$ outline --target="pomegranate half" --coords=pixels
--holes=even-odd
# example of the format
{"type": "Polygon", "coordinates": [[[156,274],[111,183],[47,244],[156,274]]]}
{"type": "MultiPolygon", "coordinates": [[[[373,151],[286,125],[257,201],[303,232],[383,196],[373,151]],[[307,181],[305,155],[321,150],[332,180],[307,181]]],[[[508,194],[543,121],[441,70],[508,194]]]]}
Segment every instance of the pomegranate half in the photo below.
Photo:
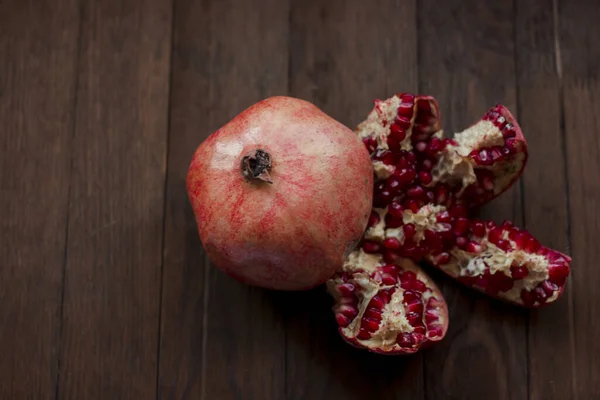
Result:
{"type": "Polygon", "coordinates": [[[369,155],[362,142],[350,129],[326,114],[310,102],[285,96],[275,96],[263,100],[249,107],[208,137],[196,150],[188,170],[186,184],[202,244],[212,263],[231,277],[248,284],[275,290],[306,290],[322,284],[342,266],[346,257],[356,246],[366,228],[372,205],[373,169],[369,155]]]}

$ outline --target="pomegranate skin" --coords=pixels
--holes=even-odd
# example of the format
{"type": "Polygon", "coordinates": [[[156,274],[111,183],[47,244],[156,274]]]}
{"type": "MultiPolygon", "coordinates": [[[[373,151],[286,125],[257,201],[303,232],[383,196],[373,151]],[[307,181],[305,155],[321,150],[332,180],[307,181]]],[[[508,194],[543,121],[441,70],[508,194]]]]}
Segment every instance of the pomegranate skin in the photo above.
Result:
{"type": "Polygon", "coordinates": [[[207,138],[195,151],[186,178],[187,191],[195,216],[200,239],[209,258],[215,266],[233,278],[247,284],[275,290],[307,290],[322,284],[336,272],[361,238],[367,224],[372,205],[373,169],[369,154],[361,141],[350,129],[326,114],[310,102],[286,96],[273,96],[265,99],[247,108],[207,138]],[[258,153],[269,157],[269,167],[256,169],[258,153]]]}

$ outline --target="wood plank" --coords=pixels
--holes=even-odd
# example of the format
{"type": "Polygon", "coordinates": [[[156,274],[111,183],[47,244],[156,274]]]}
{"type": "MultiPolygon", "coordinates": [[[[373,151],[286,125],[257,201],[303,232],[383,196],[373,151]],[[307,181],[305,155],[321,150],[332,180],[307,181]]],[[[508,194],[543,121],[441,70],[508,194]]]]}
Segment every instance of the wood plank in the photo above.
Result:
{"type": "Polygon", "coordinates": [[[59,398],[86,399],[150,399],[156,396],[161,257],[166,157],[171,11],[172,6],[169,0],[152,0],[143,4],[137,1],[101,0],[82,3],[82,31],[73,165],[67,257],[59,398]]]}
{"type": "MultiPolygon", "coordinates": [[[[519,120],[529,145],[529,160],[523,177],[524,217],[526,223],[525,227],[545,245],[563,252],[568,251],[568,225],[564,146],[561,131],[561,92],[557,66],[555,20],[553,0],[532,2],[516,2],[517,75],[518,79],[518,110],[519,120]]],[[[574,388],[571,374],[565,372],[573,369],[574,363],[569,342],[573,333],[570,324],[572,317],[569,304],[572,293],[568,288],[560,301],[549,307],[531,313],[529,324],[529,342],[530,398],[543,400],[574,398],[574,388]]]]}
{"type": "Polygon", "coordinates": [[[74,113],[75,68],[79,18],[76,0],[27,2],[19,1],[4,1],[0,3],[0,146],[0,374],[0,399],[54,399],[56,385],[65,243],[67,220],[70,159],[70,142],[74,113]]]}
{"type": "Polygon", "coordinates": [[[596,265],[600,255],[597,239],[600,235],[600,216],[595,208],[600,202],[600,141],[597,136],[600,129],[600,29],[598,23],[600,12],[597,2],[580,0],[576,1],[559,1],[557,7],[561,69],[563,87],[564,129],[568,175],[571,255],[573,259],[573,269],[569,284],[571,313],[569,317],[573,332],[569,341],[559,342],[554,346],[569,346],[572,354],[569,360],[574,364],[572,370],[563,364],[562,371],[567,371],[575,391],[575,399],[600,398],[600,358],[600,344],[596,335],[600,330],[600,322],[597,317],[600,312],[600,299],[596,285],[600,278],[600,273],[596,265]]]}
{"type": "MultiPolygon", "coordinates": [[[[431,0],[419,1],[419,64],[420,92],[435,96],[440,102],[444,130],[447,134],[464,129],[483,116],[486,111],[498,102],[516,112],[516,102],[514,52],[514,15],[513,2],[482,3],[474,0],[442,2],[431,0]]],[[[428,352],[425,359],[426,398],[431,399],[453,398],[468,399],[522,399],[527,397],[527,358],[526,335],[527,313],[523,310],[500,303],[435,273],[442,286],[450,307],[450,326],[446,339],[428,352]]],[[[484,207],[482,216],[498,221],[507,218],[521,226],[522,219],[519,183],[502,196],[484,207]]]]}
{"type": "MultiPolygon", "coordinates": [[[[414,1],[403,2],[380,0],[374,2],[333,0],[333,1],[304,0],[294,2],[292,10],[290,94],[311,101],[330,115],[352,128],[371,112],[374,98],[385,99],[398,92],[417,90],[416,8],[414,1]]],[[[411,357],[385,357],[354,349],[342,341],[337,331],[332,310],[332,299],[320,288],[310,292],[282,297],[287,313],[288,350],[287,365],[287,397],[292,399],[371,398],[403,398],[418,399],[423,397],[422,362],[421,354],[411,357]]]]}
{"type": "Polygon", "coordinates": [[[238,283],[211,266],[202,249],[185,189],[185,175],[194,150],[206,137],[248,106],[268,96],[287,93],[288,1],[271,0],[236,2],[232,0],[208,0],[204,1],[176,0],[175,9],[170,138],[167,189],[167,204],[160,355],[159,396],[166,399],[280,399],[284,391],[285,377],[285,336],[281,313],[274,303],[276,299],[272,293],[238,283]]]}

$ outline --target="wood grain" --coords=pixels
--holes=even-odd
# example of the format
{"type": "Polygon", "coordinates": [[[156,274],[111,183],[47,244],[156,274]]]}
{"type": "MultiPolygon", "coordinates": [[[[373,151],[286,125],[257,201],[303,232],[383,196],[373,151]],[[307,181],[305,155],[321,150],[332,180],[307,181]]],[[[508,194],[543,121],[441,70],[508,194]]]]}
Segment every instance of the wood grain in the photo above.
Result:
{"type": "Polygon", "coordinates": [[[0,377],[0,399],[54,399],[57,374],[61,300],[67,218],[70,157],[70,140],[72,132],[78,26],[79,21],[76,1],[0,1],[0,377]]]}
{"type": "Polygon", "coordinates": [[[275,304],[277,298],[271,293],[236,282],[211,266],[203,251],[185,189],[185,175],[194,150],[211,133],[247,107],[268,96],[287,93],[288,2],[274,0],[241,2],[213,0],[200,1],[178,0],[175,5],[174,47],[172,75],[171,118],[168,172],[165,257],[160,358],[159,395],[165,399],[281,399],[285,389],[285,337],[281,311],[275,304]]]}
{"type": "MultiPolygon", "coordinates": [[[[370,113],[375,98],[385,99],[398,92],[415,90],[417,82],[416,57],[416,24],[415,3],[380,0],[372,2],[352,1],[328,1],[307,0],[293,2],[290,50],[291,57],[290,94],[310,101],[341,122],[352,128],[370,113]]],[[[308,293],[286,296],[286,304],[293,305],[287,317],[288,348],[287,365],[287,399],[324,399],[403,398],[418,399],[423,397],[422,359],[420,355],[406,358],[381,356],[354,349],[343,341],[337,332],[332,309],[332,299],[325,293],[323,287],[308,293]]]]}
{"type": "Polygon", "coordinates": [[[575,399],[600,398],[600,382],[597,378],[600,373],[600,344],[597,334],[600,330],[600,321],[597,317],[600,311],[600,293],[597,289],[600,273],[597,267],[600,252],[597,240],[600,235],[600,216],[596,208],[600,201],[600,141],[597,136],[600,131],[600,29],[597,22],[600,17],[600,11],[596,2],[579,0],[571,2],[560,1],[557,8],[562,82],[563,86],[564,130],[568,175],[571,254],[573,259],[572,275],[569,281],[572,314],[567,314],[573,333],[570,343],[571,359],[574,365],[568,372],[575,390],[575,399]]]}
{"type": "MultiPolygon", "coordinates": [[[[513,2],[504,1],[484,4],[476,1],[444,2],[426,0],[419,3],[419,62],[420,92],[435,96],[440,102],[443,126],[447,135],[464,129],[482,117],[485,112],[497,103],[501,103],[516,112],[514,21],[513,2]]],[[[515,307],[508,306],[435,274],[443,288],[450,310],[450,325],[446,340],[426,354],[425,382],[427,399],[523,399],[527,397],[527,356],[526,335],[527,313],[515,307]]],[[[484,208],[482,216],[499,222],[506,217],[520,226],[522,219],[519,183],[484,208]]]]}
{"type": "Polygon", "coordinates": [[[161,258],[167,128],[171,6],[169,1],[155,0],[146,2],[102,0],[82,3],[82,23],[73,161],[63,320],[61,362],[58,397],[67,399],[151,399],[156,393],[161,258]]]}
{"type": "MultiPolygon", "coordinates": [[[[526,228],[546,246],[568,253],[568,225],[564,146],[561,131],[562,108],[560,82],[557,67],[560,63],[555,28],[556,17],[552,0],[542,1],[516,2],[517,75],[518,87],[518,118],[528,143],[529,159],[523,177],[524,219],[526,228]]],[[[574,389],[572,375],[564,372],[574,369],[570,343],[573,333],[570,326],[572,316],[569,304],[572,293],[568,288],[560,301],[548,307],[531,313],[529,324],[529,361],[530,399],[561,399],[574,398],[574,389]]]]}

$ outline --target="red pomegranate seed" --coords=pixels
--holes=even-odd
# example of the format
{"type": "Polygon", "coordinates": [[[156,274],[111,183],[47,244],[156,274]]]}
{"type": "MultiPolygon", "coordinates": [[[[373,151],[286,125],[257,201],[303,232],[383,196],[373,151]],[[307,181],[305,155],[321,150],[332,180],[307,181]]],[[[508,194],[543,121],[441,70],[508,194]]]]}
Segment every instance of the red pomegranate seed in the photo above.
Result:
{"type": "Polygon", "coordinates": [[[540,286],[541,286],[548,296],[549,297],[553,295],[558,289],[558,286],[555,284],[547,280],[543,281],[545,282],[542,282],[540,286]]]}
{"type": "Polygon", "coordinates": [[[375,253],[379,252],[380,248],[380,246],[378,243],[371,241],[364,241],[362,247],[363,251],[367,253],[375,253]]]}
{"type": "Polygon", "coordinates": [[[499,228],[495,227],[488,232],[488,240],[492,243],[497,245],[497,244],[501,239],[502,241],[502,235],[503,231],[499,228]]]}
{"type": "Polygon", "coordinates": [[[447,186],[442,184],[438,187],[436,195],[436,203],[439,204],[446,204],[448,197],[449,190],[447,186]]]}
{"type": "Polygon", "coordinates": [[[361,327],[368,331],[372,333],[377,331],[379,327],[379,323],[378,321],[367,318],[363,318],[361,322],[361,327]]]}
{"type": "Polygon", "coordinates": [[[505,147],[512,153],[517,151],[516,146],[516,140],[513,136],[513,138],[509,138],[505,140],[505,147]]]}
{"type": "Polygon", "coordinates": [[[379,295],[375,295],[371,300],[370,299],[369,306],[377,309],[383,309],[383,308],[385,304],[384,302],[379,295]]]}
{"type": "Polygon", "coordinates": [[[491,229],[496,228],[496,224],[495,222],[490,220],[490,221],[485,222],[486,227],[489,229],[491,229]]]}
{"type": "Polygon", "coordinates": [[[338,325],[344,328],[348,326],[349,325],[351,321],[349,318],[342,314],[336,314],[336,321],[338,325]]]}
{"type": "Polygon", "coordinates": [[[461,205],[457,205],[453,207],[449,211],[451,215],[456,218],[461,217],[467,217],[468,212],[465,206],[461,205]]]}
{"type": "Polygon", "coordinates": [[[421,315],[418,313],[414,312],[410,312],[406,314],[406,317],[410,325],[415,326],[413,325],[418,325],[421,321],[421,315]]]}
{"type": "Polygon", "coordinates": [[[397,343],[399,346],[404,348],[408,347],[412,347],[413,344],[411,335],[408,333],[399,333],[396,339],[397,343]]]}
{"type": "Polygon", "coordinates": [[[421,301],[421,296],[418,294],[409,290],[406,290],[403,294],[403,301],[408,304],[416,301],[421,301]]]}
{"type": "Polygon", "coordinates": [[[496,244],[499,248],[505,251],[511,251],[512,249],[512,248],[509,241],[500,239],[502,240],[498,240],[498,241],[496,244]]]}
{"type": "Polygon", "coordinates": [[[405,207],[409,209],[414,213],[417,213],[419,210],[421,206],[418,200],[414,199],[411,199],[406,202],[405,207]]]}
{"type": "Polygon", "coordinates": [[[400,116],[407,118],[407,119],[411,119],[413,114],[413,106],[412,102],[408,103],[402,102],[399,106],[397,110],[397,115],[400,116]]]}
{"type": "Polygon", "coordinates": [[[371,137],[367,137],[362,139],[365,146],[369,152],[370,153],[374,152],[375,151],[377,147],[377,140],[371,137]]]}
{"type": "Polygon", "coordinates": [[[503,157],[502,156],[501,147],[497,146],[490,149],[490,155],[492,159],[493,163],[494,162],[498,160],[503,157]]]}
{"type": "Polygon", "coordinates": [[[419,325],[419,326],[414,327],[414,331],[412,332],[423,334],[423,336],[426,332],[425,327],[423,325],[419,325]]]}
{"type": "Polygon", "coordinates": [[[427,143],[425,142],[419,142],[414,145],[416,151],[423,152],[427,149],[427,143]]]}
{"type": "Polygon", "coordinates": [[[429,248],[434,251],[441,252],[442,248],[442,241],[440,237],[437,233],[432,230],[428,229],[424,231],[424,236],[429,248]]]}
{"type": "MultiPolygon", "coordinates": [[[[392,151],[396,152],[400,150],[401,148],[401,142],[405,139],[406,135],[407,134],[403,131],[392,131],[388,137],[387,138],[387,142],[388,146],[392,151]]],[[[399,129],[396,125],[392,125],[391,128],[398,129],[399,129]]]]}
{"type": "Polygon", "coordinates": [[[516,235],[514,239],[516,245],[518,249],[525,250],[526,248],[527,242],[530,236],[527,232],[521,232],[517,234],[516,235]]]}
{"type": "Polygon", "coordinates": [[[416,232],[416,228],[414,224],[410,223],[403,226],[403,232],[406,240],[409,240],[413,238],[416,232]]]}
{"type": "Polygon", "coordinates": [[[525,247],[525,250],[532,253],[536,253],[541,247],[540,243],[534,237],[530,236],[527,240],[525,247]]]}
{"type": "Polygon", "coordinates": [[[389,191],[393,193],[397,192],[400,188],[402,184],[399,179],[394,176],[390,176],[386,181],[386,186],[389,191]]]}
{"type": "Polygon", "coordinates": [[[358,309],[354,306],[349,304],[341,304],[339,308],[339,312],[346,316],[350,318],[354,318],[358,313],[358,309]]]}
{"type": "Polygon", "coordinates": [[[460,248],[465,248],[468,242],[468,239],[462,236],[460,236],[456,238],[456,245],[460,248]]]}
{"type": "Polygon", "coordinates": [[[423,187],[417,185],[417,186],[412,187],[407,190],[407,194],[409,197],[416,198],[422,198],[425,193],[423,187]]]}
{"type": "Polygon", "coordinates": [[[488,150],[487,149],[483,149],[479,152],[478,157],[478,163],[482,165],[488,166],[492,164],[492,158],[488,150]]]}
{"type": "MultiPolygon", "coordinates": [[[[416,275],[414,272],[410,271],[405,271],[400,275],[400,279],[402,283],[410,283],[410,282],[415,280],[416,279],[416,275]]],[[[409,288],[404,288],[403,286],[403,289],[407,289],[409,288]]]]}
{"type": "Polygon", "coordinates": [[[395,170],[394,174],[403,186],[412,183],[416,176],[416,171],[412,168],[404,168],[406,169],[395,170]]]}
{"type": "Polygon", "coordinates": [[[536,300],[535,295],[533,292],[523,289],[521,292],[521,299],[524,305],[528,307],[532,307],[534,304],[536,300]]]}
{"type": "Polygon", "coordinates": [[[395,154],[388,150],[377,150],[377,151],[374,157],[374,160],[383,162],[384,164],[389,165],[394,165],[394,162],[395,154]]]}
{"type": "Polygon", "coordinates": [[[402,116],[397,116],[395,123],[396,124],[404,131],[410,128],[411,127],[411,123],[410,119],[402,116]]]}
{"type": "Polygon", "coordinates": [[[507,138],[513,137],[517,135],[516,134],[514,130],[514,126],[510,123],[508,123],[503,127],[502,132],[504,137],[507,138]]]}
{"type": "Polygon", "coordinates": [[[454,222],[454,231],[457,235],[461,235],[469,231],[469,221],[468,219],[463,217],[458,217],[454,222]]]}
{"type": "Polygon", "coordinates": [[[397,228],[403,225],[403,221],[402,217],[396,217],[391,214],[387,214],[385,218],[386,228],[397,228]]]}
{"type": "Polygon", "coordinates": [[[428,333],[428,337],[432,338],[433,337],[438,337],[442,336],[443,331],[441,327],[437,327],[437,328],[430,329],[428,333]]]}
{"type": "Polygon", "coordinates": [[[443,146],[442,142],[439,138],[435,137],[430,140],[427,150],[430,156],[434,156],[441,150],[443,146]]]}
{"type": "Polygon", "coordinates": [[[409,304],[406,304],[406,311],[409,312],[422,313],[423,309],[423,304],[421,300],[420,299],[416,299],[415,301],[409,304]]]}
{"type": "Polygon", "coordinates": [[[540,304],[544,303],[548,296],[544,290],[541,286],[539,286],[534,290],[536,299],[540,304]]]}
{"type": "Polygon", "coordinates": [[[373,211],[372,211],[369,218],[368,223],[368,227],[373,227],[377,225],[380,221],[380,216],[377,212],[373,211]]]}
{"type": "Polygon", "coordinates": [[[359,333],[357,336],[358,339],[362,340],[366,340],[370,339],[371,335],[366,329],[361,328],[359,331],[359,333]]]}
{"type": "Polygon", "coordinates": [[[427,159],[426,159],[422,161],[421,168],[424,171],[429,171],[433,168],[433,164],[431,160],[427,159]]]}
{"type": "Polygon", "coordinates": [[[355,290],[355,286],[351,283],[344,283],[337,286],[338,291],[339,291],[342,296],[352,296],[355,290]]]}
{"type": "Polygon", "coordinates": [[[439,316],[438,318],[437,312],[433,311],[435,310],[428,309],[425,313],[425,320],[427,324],[429,324],[438,320],[439,316]]]}
{"type": "Polygon", "coordinates": [[[501,227],[505,229],[509,229],[513,227],[513,223],[509,220],[504,220],[502,223],[501,227]]]}
{"type": "Polygon", "coordinates": [[[482,251],[482,247],[479,243],[472,241],[471,241],[465,246],[465,250],[468,252],[473,253],[479,253],[482,251]]]}
{"type": "Polygon", "coordinates": [[[554,265],[549,268],[549,280],[554,283],[558,285],[563,285],[567,278],[569,274],[569,267],[566,265],[554,265]]]}
{"type": "Polygon", "coordinates": [[[486,229],[484,223],[481,221],[473,221],[471,225],[471,230],[474,235],[478,237],[482,237],[485,235],[486,229]]]}
{"type": "Polygon", "coordinates": [[[444,252],[442,253],[441,253],[436,257],[434,263],[436,264],[435,265],[439,266],[447,264],[450,260],[450,254],[445,252],[444,252]]]}
{"type": "Polygon", "coordinates": [[[399,202],[393,201],[388,207],[388,213],[393,216],[397,218],[402,218],[403,209],[399,202]]]}
{"type": "Polygon", "coordinates": [[[375,308],[368,308],[365,312],[364,316],[373,320],[380,321],[382,317],[382,311],[375,308]]]}
{"type": "Polygon", "coordinates": [[[439,222],[446,223],[451,222],[451,217],[448,211],[442,211],[436,215],[436,219],[438,223],[439,222]]]}
{"type": "Polygon", "coordinates": [[[513,279],[517,280],[525,278],[529,274],[528,270],[525,266],[513,265],[510,269],[512,276],[513,279]]]}
{"type": "Polygon", "coordinates": [[[395,250],[399,249],[401,247],[401,243],[400,242],[397,238],[391,237],[390,238],[386,238],[382,243],[385,248],[395,250]]]}
{"type": "Polygon", "coordinates": [[[421,281],[419,280],[414,280],[413,283],[412,281],[411,290],[423,293],[427,288],[425,284],[421,281]]]}
{"type": "Polygon", "coordinates": [[[393,285],[397,283],[396,277],[390,274],[386,273],[385,273],[383,274],[382,275],[382,283],[386,285],[393,285]]]}
{"type": "Polygon", "coordinates": [[[398,267],[395,265],[389,264],[381,267],[381,271],[388,274],[397,275],[398,273],[398,267]]]}
{"type": "Polygon", "coordinates": [[[424,171],[420,171],[418,175],[419,177],[419,181],[424,185],[426,185],[432,182],[432,175],[428,172],[424,171]]]}

